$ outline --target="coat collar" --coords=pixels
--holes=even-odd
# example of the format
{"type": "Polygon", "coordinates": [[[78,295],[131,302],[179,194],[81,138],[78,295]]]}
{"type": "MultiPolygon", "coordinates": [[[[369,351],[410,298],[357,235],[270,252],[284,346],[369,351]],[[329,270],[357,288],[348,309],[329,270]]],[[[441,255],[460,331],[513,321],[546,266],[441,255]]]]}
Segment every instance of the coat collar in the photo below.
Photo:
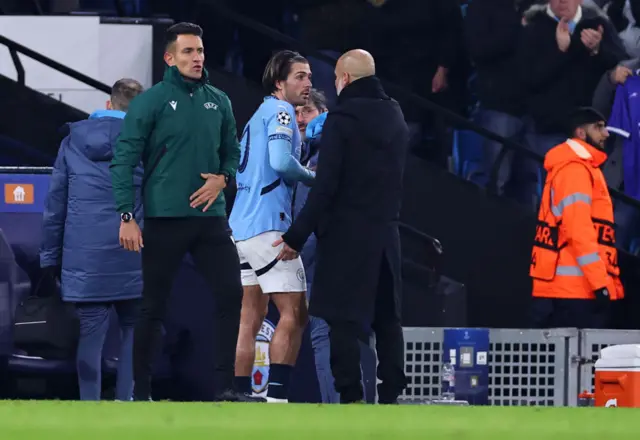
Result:
{"type": "Polygon", "coordinates": [[[585,142],[580,139],[574,138],[570,138],[572,139],[567,139],[566,143],[575,154],[581,159],[592,163],[596,167],[600,167],[607,159],[607,154],[603,151],[600,150],[585,142]]]}
{"type": "Polygon", "coordinates": [[[183,77],[176,66],[168,66],[165,71],[163,81],[165,81],[175,85],[180,88],[181,88],[189,93],[192,93],[199,88],[205,85],[208,81],[208,72],[204,67],[201,78],[197,81],[193,80],[188,80],[183,77]]]}
{"type": "Polygon", "coordinates": [[[122,111],[118,110],[108,110],[104,109],[106,110],[97,110],[92,113],[89,117],[89,119],[94,119],[106,117],[118,118],[119,119],[124,119],[126,113],[122,111]]]}
{"type": "Polygon", "coordinates": [[[384,99],[386,100],[390,99],[385,92],[379,79],[375,76],[369,76],[367,77],[361,78],[347,85],[341,92],[337,100],[338,104],[342,103],[346,100],[357,98],[384,99]]]}

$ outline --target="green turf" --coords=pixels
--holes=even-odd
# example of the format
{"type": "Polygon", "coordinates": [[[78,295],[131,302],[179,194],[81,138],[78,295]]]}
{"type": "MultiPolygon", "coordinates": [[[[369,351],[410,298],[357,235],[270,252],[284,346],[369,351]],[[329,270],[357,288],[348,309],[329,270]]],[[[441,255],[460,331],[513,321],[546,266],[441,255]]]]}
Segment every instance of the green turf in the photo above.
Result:
{"type": "Polygon", "coordinates": [[[35,402],[0,402],[0,439],[5,440],[103,440],[161,440],[216,439],[295,440],[318,439],[328,440],[385,439],[444,439],[459,440],[476,439],[499,440],[615,440],[640,440],[640,411],[636,409],[613,408],[445,407],[409,405],[389,406],[355,405],[349,406],[331,405],[257,404],[165,403],[35,402]]]}

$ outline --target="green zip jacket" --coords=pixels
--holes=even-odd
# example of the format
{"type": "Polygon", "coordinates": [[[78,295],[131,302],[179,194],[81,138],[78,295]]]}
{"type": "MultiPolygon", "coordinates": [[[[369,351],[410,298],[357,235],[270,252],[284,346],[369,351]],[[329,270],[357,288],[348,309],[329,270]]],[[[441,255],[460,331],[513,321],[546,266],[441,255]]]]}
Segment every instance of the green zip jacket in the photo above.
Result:
{"type": "Polygon", "coordinates": [[[110,167],[114,194],[118,212],[133,212],[139,208],[134,206],[133,172],[142,159],[144,167],[143,188],[145,217],[225,216],[225,201],[223,192],[206,212],[202,212],[204,205],[191,209],[189,197],[205,183],[200,173],[223,174],[234,178],[239,163],[240,149],[231,102],[225,93],[207,83],[208,73],[203,69],[202,80],[191,82],[183,78],[176,67],[169,67],[165,72],[163,80],[133,100],[126,115],[110,167]]]}

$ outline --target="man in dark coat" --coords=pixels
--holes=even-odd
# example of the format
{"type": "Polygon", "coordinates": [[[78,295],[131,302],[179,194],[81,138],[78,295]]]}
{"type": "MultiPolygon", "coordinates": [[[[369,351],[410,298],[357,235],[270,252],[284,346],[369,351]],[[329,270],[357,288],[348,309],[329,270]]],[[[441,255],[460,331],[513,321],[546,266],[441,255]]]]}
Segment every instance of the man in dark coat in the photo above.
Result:
{"type": "Polygon", "coordinates": [[[313,297],[310,303],[310,314],[325,319],[330,326],[331,367],[342,403],[362,401],[359,339],[371,328],[375,333],[379,363],[378,374],[382,382],[378,387],[379,403],[394,403],[406,385],[404,370],[404,344],[400,318],[400,267],[401,261],[398,225],[403,173],[409,139],[409,132],[401,109],[397,102],[387,96],[375,74],[374,60],[367,51],[355,50],[342,55],[336,66],[337,107],[328,116],[323,130],[316,179],[304,207],[291,227],[275,245],[286,243],[278,258],[285,260],[295,258],[313,231],[317,237],[316,266],[312,289],[313,297]]]}

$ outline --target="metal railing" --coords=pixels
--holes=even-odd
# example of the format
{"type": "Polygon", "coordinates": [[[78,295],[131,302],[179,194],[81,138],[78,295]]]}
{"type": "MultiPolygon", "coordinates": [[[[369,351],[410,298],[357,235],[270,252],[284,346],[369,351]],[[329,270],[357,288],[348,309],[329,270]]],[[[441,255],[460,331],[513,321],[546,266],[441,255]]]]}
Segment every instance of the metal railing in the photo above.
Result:
{"type": "Polygon", "coordinates": [[[0,34],[0,43],[8,48],[18,76],[18,83],[25,86],[26,74],[18,53],[22,54],[76,80],[107,94],[111,94],[111,87],[80,72],[70,68],[37,52],[0,34]]]}
{"type": "MultiPolygon", "coordinates": [[[[609,346],[623,344],[640,344],[640,330],[603,330],[568,328],[546,329],[513,329],[491,328],[489,332],[490,344],[488,356],[489,373],[488,394],[490,406],[578,406],[578,395],[584,391],[593,392],[596,384],[595,375],[595,364],[602,349],[609,346]]],[[[406,403],[420,403],[439,398],[441,391],[441,368],[444,351],[443,336],[446,329],[441,327],[405,327],[403,331],[405,344],[405,370],[409,383],[400,399],[406,403]]],[[[623,359],[629,362],[628,367],[632,367],[632,359],[623,359]]]]}

